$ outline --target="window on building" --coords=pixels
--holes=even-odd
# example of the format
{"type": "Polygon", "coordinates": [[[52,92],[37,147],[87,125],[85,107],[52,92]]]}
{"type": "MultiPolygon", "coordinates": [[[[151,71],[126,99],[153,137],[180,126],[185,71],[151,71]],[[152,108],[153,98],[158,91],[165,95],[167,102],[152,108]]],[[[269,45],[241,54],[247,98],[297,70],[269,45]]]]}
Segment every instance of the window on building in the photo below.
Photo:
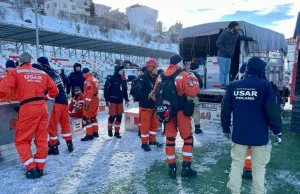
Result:
{"type": "Polygon", "coordinates": [[[47,4],[47,9],[50,9],[50,4],[47,4]]]}
{"type": "Polygon", "coordinates": [[[57,3],[54,3],[54,7],[57,7],[57,3]]]}
{"type": "Polygon", "coordinates": [[[72,10],[76,10],[76,9],[75,5],[72,5],[72,10]]]}
{"type": "Polygon", "coordinates": [[[68,7],[67,3],[63,3],[63,7],[66,8],[68,7]]]}

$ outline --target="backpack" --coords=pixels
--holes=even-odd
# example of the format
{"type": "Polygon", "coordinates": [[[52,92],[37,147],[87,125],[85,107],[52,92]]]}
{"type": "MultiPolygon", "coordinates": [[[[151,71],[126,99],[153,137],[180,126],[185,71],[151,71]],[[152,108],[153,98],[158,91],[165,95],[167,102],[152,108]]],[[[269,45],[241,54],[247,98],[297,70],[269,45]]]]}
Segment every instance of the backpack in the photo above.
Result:
{"type": "Polygon", "coordinates": [[[155,105],[155,109],[156,115],[159,121],[163,123],[166,123],[170,122],[171,118],[176,116],[180,108],[180,99],[178,96],[178,94],[175,83],[175,78],[183,71],[180,69],[170,76],[165,76],[163,73],[161,76],[161,82],[158,86],[155,91],[156,100],[155,105]]]}
{"type": "Polygon", "coordinates": [[[138,79],[139,78],[137,78],[133,80],[131,86],[130,93],[129,94],[133,97],[133,101],[136,102],[140,101],[139,100],[135,94],[135,90],[138,79]]]}

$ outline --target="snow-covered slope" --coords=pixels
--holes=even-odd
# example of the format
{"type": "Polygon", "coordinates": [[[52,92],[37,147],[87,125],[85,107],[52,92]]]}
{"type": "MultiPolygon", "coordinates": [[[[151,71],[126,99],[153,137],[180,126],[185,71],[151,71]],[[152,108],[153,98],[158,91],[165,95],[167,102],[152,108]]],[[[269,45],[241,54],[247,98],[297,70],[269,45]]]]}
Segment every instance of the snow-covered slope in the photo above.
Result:
{"type": "MultiPolygon", "coordinates": [[[[41,29],[65,33],[74,35],[78,35],[87,37],[96,38],[132,45],[143,46],[154,49],[162,50],[166,51],[177,52],[177,45],[173,44],[160,43],[151,41],[149,44],[145,44],[138,38],[133,37],[130,31],[124,31],[111,29],[108,35],[100,34],[99,27],[81,23],[77,23],[79,24],[81,29],[79,34],[76,29],[76,23],[69,21],[65,20],[63,21],[54,17],[44,16],[39,15],[38,18],[39,25],[41,29]]],[[[7,13],[4,19],[4,21],[0,21],[1,22],[17,25],[21,25],[33,28],[35,28],[35,15],[32,9],[26,8],[24,15],[24,20],[31,20],[33,23],[28,23],[22,20],[21,19],[17,12],[13,9],[11,4],[0,2],[0,8],[6,8],[7,13]]]]}

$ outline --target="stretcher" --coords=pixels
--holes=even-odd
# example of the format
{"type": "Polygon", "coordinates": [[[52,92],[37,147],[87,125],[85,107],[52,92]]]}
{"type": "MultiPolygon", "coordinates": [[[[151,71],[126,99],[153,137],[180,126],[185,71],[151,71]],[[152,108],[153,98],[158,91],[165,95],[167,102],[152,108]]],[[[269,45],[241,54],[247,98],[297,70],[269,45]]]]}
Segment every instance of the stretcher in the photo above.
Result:
{"type": "MultiPolygon", "coordinates": [[[[20,164],[19,156],[15,147],[14,141],[15,131],[15,125],[17,117],[17,113],[14,111],[13,107],[19,106],[19,102],[3,102],[1,103],[0,104],[0,155],[0,170],[1,170],[20,164]]],[[[47,102],[49,117],[48,122],[47,126],[48,126],[50,118],[54,103],[50,101],[47,102]]],[[[32,141],[32,150],[34,154],[36,149],[34,143],[32,141]]]]}

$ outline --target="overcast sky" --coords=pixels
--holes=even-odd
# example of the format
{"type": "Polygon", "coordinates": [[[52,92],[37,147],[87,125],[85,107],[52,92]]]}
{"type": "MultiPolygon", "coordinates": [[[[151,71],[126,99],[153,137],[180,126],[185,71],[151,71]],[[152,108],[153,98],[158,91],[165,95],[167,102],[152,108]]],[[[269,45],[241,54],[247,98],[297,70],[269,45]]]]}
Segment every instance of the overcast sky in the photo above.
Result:
{"type": "Polygon", "coordinates": [[[199,24],[218,21],[244,20],[257,25],[275,30],[284,34],[286,38],[292,37],[294,30],[297,16],[300,11],[300,0],[196,0],[143,0],[92,0],[96,3],[103,4],[112,7],[113,10],[118,8],[125,13],[125,8],[138,3],[142,5],[146,5],[159,11],[158,21],[162,21],[164,26],[169,27],[178,21],[182,22],[184,27],[187,27],[199,24]]]}

